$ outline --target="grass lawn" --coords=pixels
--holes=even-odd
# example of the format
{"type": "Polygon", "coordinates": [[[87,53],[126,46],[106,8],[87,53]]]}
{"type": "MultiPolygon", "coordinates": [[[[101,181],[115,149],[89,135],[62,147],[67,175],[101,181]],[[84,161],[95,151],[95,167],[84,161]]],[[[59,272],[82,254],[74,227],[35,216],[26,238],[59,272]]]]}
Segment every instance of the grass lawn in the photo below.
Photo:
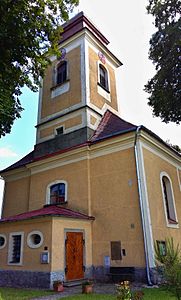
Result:
{"type": "MultiPolygon", "coordinates": [[[[151,289],[151,288],[149,289],[143,289],[144,295],[143,300],[175,300],[177,299],[167,292],[160,289],[154,289],[156,288],[151,289]]],[[[65,300],[115,300],[117,299],[116,296],[108,295],[99,295],[94,294],[90,295],[79,295],[68,297],[62,298],[65,300]]]]}
{"type": "MultiPolygon", "coordinates": [[[[0,300],[29,300],[36,297],[47,296],[49,295],[51,300],[51,295],[54,292],[50,291],[36,290],[23,289],[5,288],[0,288],[0,300]]],[[[143,300],[175,300],[177,299],[167,292],[161,289],[149,288],[151,289],[143,289],[144,295],[143,300]]],[[[63,298],[65,300],[115,300],[117,299],[115,295],[101,295],[95,294],[89,295],[81,294],[79,295],[71,296],[63,298]]]]}
{"type": "Polygon", "coordinates": [[[32,298],[43,296],[51,295],[53,293],[52,291],[36,290],[24,289],[6,288],[0,288],[0,300],[28,300],[32,298]]]}

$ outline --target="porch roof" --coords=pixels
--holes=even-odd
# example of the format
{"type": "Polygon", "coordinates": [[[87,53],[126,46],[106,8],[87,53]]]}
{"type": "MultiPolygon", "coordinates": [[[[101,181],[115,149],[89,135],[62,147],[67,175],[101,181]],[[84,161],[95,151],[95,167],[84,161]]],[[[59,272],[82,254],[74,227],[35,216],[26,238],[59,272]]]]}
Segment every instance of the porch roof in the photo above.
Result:
{"type": "Polygon", "coordinates": [[[92,216],[89,216],[83,213],[76,211],[63,207],[55,205],[48,205],[40,209],[31,211],[16,215],[0,219],[0,223],[7,222],[12,222],[19,221],[36,218],[44,217],[48,216],[57,217],[62,217],[87,220],[92,220],[96,219],[92,216]]]}

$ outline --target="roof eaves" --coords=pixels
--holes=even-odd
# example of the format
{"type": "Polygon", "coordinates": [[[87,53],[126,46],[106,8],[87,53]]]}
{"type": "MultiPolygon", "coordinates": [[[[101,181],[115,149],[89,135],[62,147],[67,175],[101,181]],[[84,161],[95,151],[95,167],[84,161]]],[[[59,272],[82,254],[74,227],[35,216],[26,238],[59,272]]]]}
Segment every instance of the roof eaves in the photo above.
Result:
{"type": "Polygon", "coordinates": [[[142,125],[141,124],[140,128],[149,134],[154,138],[156,139],[170,150],[179,157],[181,158],[181,154],[178,152],[167,143],[156,134],[144,126],[142,125]]]}

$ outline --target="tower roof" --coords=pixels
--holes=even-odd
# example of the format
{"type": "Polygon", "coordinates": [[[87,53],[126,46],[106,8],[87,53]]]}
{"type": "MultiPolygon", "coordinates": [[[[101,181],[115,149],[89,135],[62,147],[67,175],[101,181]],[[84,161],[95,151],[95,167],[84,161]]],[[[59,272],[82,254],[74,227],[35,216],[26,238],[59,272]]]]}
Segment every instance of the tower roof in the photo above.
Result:
{"type": "Polygon", "coordinates": [[[61,35],[61,38],[60,43],[61,43],[71,37],[77,33],[81,31],[85,28],[87,29],[94,35],[103,43],[108,46],[109,42],[107,39],[100,31],[92,22],[83,12],[80,12],[68,21],[62,25],[63,29],[63,31],[61,35]]]}

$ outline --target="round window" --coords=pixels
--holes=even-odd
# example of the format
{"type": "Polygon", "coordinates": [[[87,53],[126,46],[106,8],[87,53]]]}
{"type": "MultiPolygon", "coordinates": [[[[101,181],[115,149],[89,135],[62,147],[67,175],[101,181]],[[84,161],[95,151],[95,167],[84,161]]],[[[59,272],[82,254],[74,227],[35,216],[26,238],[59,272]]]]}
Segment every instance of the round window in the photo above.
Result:
{"type": "Polygon", "coordinates": [[[43,234],[41,232],[37,231],[33,231],[29,233],[27,239],[28,246],[31,248],[37,248],[41,246],[43,242],[43,234]]]}
{"type": "Polygon", "coordinates": [[[0,235],[0,249],[4,248],[6,244],[6,236],[4,235],[0,235]]]}

